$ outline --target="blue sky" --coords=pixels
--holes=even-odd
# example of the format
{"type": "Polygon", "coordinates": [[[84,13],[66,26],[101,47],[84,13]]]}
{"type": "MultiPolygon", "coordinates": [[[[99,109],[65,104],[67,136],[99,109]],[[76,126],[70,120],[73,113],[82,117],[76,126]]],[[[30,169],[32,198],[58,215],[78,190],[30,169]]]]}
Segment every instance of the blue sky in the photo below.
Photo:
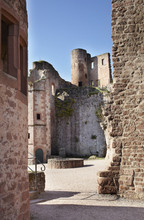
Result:
{"type": "Polygon", "coordinates": [[[69,81],[71,80],[71,73],[70,54],[73,49],[79,48],[86,49],[88,53],[94,56],[107,52],[112,52],[111,27],[111,0],[27,0],[28,19],[29,25],[28,31],[29,35],[29,69],[32,68],[32,61],[44,60],[52,64],[53,66],[59,73],[62,78],[69,81]]]}

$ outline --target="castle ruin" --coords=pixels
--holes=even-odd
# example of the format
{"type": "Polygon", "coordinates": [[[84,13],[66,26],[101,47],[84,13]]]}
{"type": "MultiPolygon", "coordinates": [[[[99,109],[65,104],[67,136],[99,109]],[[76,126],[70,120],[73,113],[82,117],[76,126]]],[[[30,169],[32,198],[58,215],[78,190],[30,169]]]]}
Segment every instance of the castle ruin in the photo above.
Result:
{"type": "Polygon", "coordinates": [[[73,49],[71,53],[71,83],[77,86],[98,86],[102,88],[107,86],[112,82],[111,69],[110,58],[110,54],[108,53],[103,54],[93,57],[85,50],[81,49],[73,49]]]}
{"type": "MultiPolygon", "coordinates": [[[[103,130],[100,125],[100,119],[101,107],[103,104],[103,91],[99,91],[98,88],[90,87],[77,86],[63,80],[52,66],[52,65],[44,61],[37,62],[34,62],[34,67],[31,71],[29,78],[29,102],[28,107],[29,111],[29,152],[34,155],[37,155],[41,162],[46,162],[49,155],[58,155],[62,148],[68,156],[89,156],[93,154],[102,157],[106,155],[106,144],[103,130]]],[[[110,70],[107,73],[109,79],[110,70]]],[[[78,49],[78,51],[84,51],[86,50],[78,49]]],[[[74,65],[74,61],[72,58],[72,65],[74,65]]],[[[109,67],[110,63],[104,65],[109,67]]],[[[71,75],[74,75],[73,70],[71,75]]],[[[104,81],[100,82],[104,84],[104,81]]],[[[77,75],[76,71],[75,75],[77,75]]]]}
{"type": "MultiPolygon", "coordinates": [[[[106,105],[104,114],[107,125],[105,129],[107,148],[107,156],[108,166],[107,170],[99,172],[98,177],[98,193],[116,193],[123,197],[143,199],[144,195],[144,139],[143,135],[144,127],[144,102],[143,98],[144,88],[144,78],[143,69],[144,51],[143,40],[144,32],[143,28],[144,22],[144,13],[143,0],[112,0],[112,16],[113,62],[114,71],[113,74],[114,86],[109,101],[106,105]]],[[[5,220],[14,219],[29,219],[29,206],[27,160],[27,91],[27,23],[26,1],[14,0],[0,0],[0,36],[1,40],[0,47],[0,101],[1,105],[0,112],[1,119],[0,128],[1,153],[0,162],[1,167],[0,178],[0,204],[1,218],[5,220]]],[[[33,70],[36,76],[30,85],[30,90],[36,89],[30,92],[31,103],[37,103],[30,106],[33,116],[29,122],[31,151],[34,146],[34,139],[33,135],[40,133],[41,141],[44,147],[47,145],[44,158],[46,159],[46,153],[51,154],[51,143],[55,142],[55,136],[51,135],[56,131],[51,129],[51,124],[56,123],[54,115],[57,112],[51,111],[50,101],[46,103],[47,111],[42,114],[40,106],[36,104],[42,99],[42,106],[46,106],[41,97],[45,97],[46,93],[43,91],[48,90],[48,94],[54,95],[57,89],[62,89],[60,86],[62,81],[65,84],[61,79],[57,80],[53,80],[53,74],[46,79],[45,69],[48,73],[50,68],[54,72],[53,68],[44,63],[37,63],[33,70]],[[47,128],[41,119],[41,128],[46,131],[44,137],[42,132],[38,130],[34,132],[35,127],[40,123],[40,119],[45,117],[45,113],[47,113],[47,118],[50,122],[47,128]],[[34,92],[38,94],[34,99],[34,92]],[[46,65],[46,68],[42,68],[41,65],[46,65]],[[42,83],[44,79],[48,84],[42,83]]],[[[84,85],[86,79],[77,78],[76,85],[84,85]]],[[[96,91],[91,90],[86,93],[83,89],[85,95],[93,92],[94,98],[99,96],[96,91]]],[[[68,93],[68,89],[65,94],[60,90],[57,96],[66,97],[68,93]]],[[[57,147],[53,150],[57,152],[57,147]]],[[[65,110],[63,114],[68,113],[65,110]]]]}

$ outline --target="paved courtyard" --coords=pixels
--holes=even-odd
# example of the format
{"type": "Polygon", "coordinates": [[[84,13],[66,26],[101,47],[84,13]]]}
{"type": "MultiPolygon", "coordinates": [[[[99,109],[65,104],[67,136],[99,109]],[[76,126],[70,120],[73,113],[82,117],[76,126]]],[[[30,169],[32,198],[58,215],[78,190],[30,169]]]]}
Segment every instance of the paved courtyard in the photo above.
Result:
{"type": "Polygon", "coordinates": [[[97,172],[104,169],[105,165],[104,160],[90,160],[85,162],[85,166],[80,168],[66,169],[48,169],[47,167],[45,172],[46,178],[46,183],[45,192],[40,194],[39,199],[31,201],[31,220],[144,220],[144,201],[136,201],[123,199],[118,197],[114,195],[99,195],[96,193],[97,181],[97,172]]]}

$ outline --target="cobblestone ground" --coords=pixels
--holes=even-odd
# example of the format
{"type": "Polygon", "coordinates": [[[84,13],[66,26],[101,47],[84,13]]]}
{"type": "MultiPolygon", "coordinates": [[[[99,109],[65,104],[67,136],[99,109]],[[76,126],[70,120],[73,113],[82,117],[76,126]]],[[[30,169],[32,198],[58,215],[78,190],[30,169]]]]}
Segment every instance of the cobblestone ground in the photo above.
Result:
{"type": "Polygon", "coordinates": [[[85,161],[85,166],[81,168],[67,169],[46,169],[45,173],[46,177],[46,183],[45,192],[40,195],[39,199],[31,201],[31,220],[144,220],[144,201],[136,201],[123,199],[118,197],[114,195],[99,195],[96,193],[97,181],[97,172],[104,169],[105,165],[104,160],[96,160],[94,161],[85,161]]]}

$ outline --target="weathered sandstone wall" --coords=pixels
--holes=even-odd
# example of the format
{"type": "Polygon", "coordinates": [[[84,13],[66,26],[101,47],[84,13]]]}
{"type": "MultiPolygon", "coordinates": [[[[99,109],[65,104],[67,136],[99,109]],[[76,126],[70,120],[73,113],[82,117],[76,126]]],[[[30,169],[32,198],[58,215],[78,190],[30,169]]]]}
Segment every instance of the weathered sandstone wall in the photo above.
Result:
{"type": "Polygon", "coordinates": [[[109,166],[107,171],[100,172],[98,180],[99,185],[98,190],[99,193],[119,193],[121,196],[133,198],[144,198],[144,138],[143,134],[144,130],[144,71],[143,73],[144,65],[144,46],[143,42],[144,32],[144,4],[143,0],[112,0],[112,29],[113,49],[114,85],[109,104],[106,108],[105,115],[107,115],[108,124],[107,129],[109,137],[107,135],[107,142],[108,146],[107,157],[109,161],[109,166]]]}
{"type": "Polygon", "coordinates": [[[96,155],[100,157],[104,157],[106,152],[106,145],[104,133],[100,125],[101,117],[101,108],[103,104],[103,97],[102,93],[97,90],[93,88],[88,87],[84,88],[80,88],[70,89],[62,89],[57,91],[56,110],[57,122],[56,126],[57,130],[56,136],[58,149],[64,148],[67,156],[85,156],[96,155]]]}
{"type": "Polygon", "coordinates": [[[0,218],[4,220],[18,219],[29,220],[29,185],[27,167],[27,157],[28,153],[27,148],[28,143],[27,138],[28,133],[27,126],[27,76],[27,22],[26,1],[14,0],[1,0],[0,3],[0,119],[1,117],[0,126],[0,201],[0,218]]]}

